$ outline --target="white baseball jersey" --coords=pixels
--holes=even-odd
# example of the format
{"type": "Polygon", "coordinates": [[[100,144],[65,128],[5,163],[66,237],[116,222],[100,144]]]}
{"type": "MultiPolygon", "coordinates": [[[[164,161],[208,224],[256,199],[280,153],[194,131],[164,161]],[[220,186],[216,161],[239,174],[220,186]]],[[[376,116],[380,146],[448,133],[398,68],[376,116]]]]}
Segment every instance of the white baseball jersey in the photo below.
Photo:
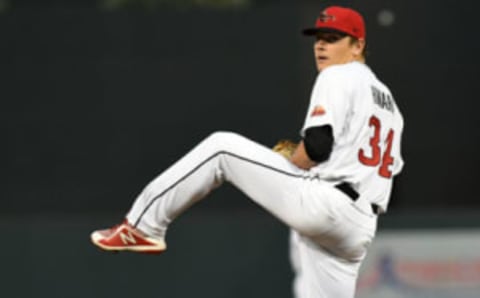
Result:
{"type": "Polygon", "coordinates": [[[371,201],[379,204],[386,210],[393,175],[399,172],[403,163],[400,156],[399,139],[403,123],[398,110],[387,88],[377,80],[368,67],[358,62],[340,66],[333,66],[321,72],[315,85],[304,128],[327,124],[332,125],[335,139],[332,153],[329,160],[309,170],[299,168],[279,154],[266,147],[237,134],[228,132],[217,132],[208,137],[149,184],[136,199],[127,217],[128,222],[151,237],[165,238],[169,225],[176,217],[225,181],[229,182],[255,202],[291,228],[292,262],[296,275],[294,286],[295,298],[353,298],[359,267],[375,234],[377,218],[371,208],[371,201]],[[354,201],[333,185],[339,182],[352,182],[360,194],[360,198],[354,201]]]}
{"type": "MultiPolygon", "coordinates": [[[[388,88],[378,80],[367,65],[357,62],[332,66],[319,73],[311,96],[311,100],[302,133],[308,128],[323,125],[329,125],[333,128],[334,142],[330,158],[324,162],[311,169],[312,175],[317,175],[322,180],[334,185],[343,182],[350,182],[361,196],[355,204],[367,214],[370,202],[379,205],[382,212],[386,212],[392,186],[392,177],[401,171],[403,162],[400,152],[400,139],[403,127],[403,119],[388,88]]],[[[363,255],[346,263],[345,258],[339,257],[343,248],[352,244],[362,232],[350,235],[350,241],[340,241],[341,245],[333,245],[307,237],[296,231],[292,231],[290,239],[291,247],[291,260],[296,273],[294,290],[296,298],[333,297],[354,297],[355,281],[363,255]]],[[[376,223],[371,217],[349,212],[345,207],[341,210],[350,222],[356,222],[366,234],[375,233],[376,223]]],[[[342,234],[341,227],[334,233],[338,235],[342,234]]],[[[339,225],[345,226],[345,221],[338,220],[339,225]]],[[[337,217],[335,210],[331,213],[337,217]]],[[[369,243],[364,243],[366,248],[369,243]]]]}
{"type": "Polygon", "coordinates": [[[389,90],[383,83],[379,81],[369,67],[362,63],[353,62],[346,64],[332,66],[324,70],[318,77],[313,90],[309,107],[302,133],[309,127],[329,125],[333,128],[334,144],[329,160],[318,165],[312,169],[323,180],[335,182],[350,182],[360,195],[369,201],[380,206],[382,212],[386,212],[392,185],[392,177],[400,172],[404,164],[400,151],[400,139],[403,128],[403,118],[389,90]]]}

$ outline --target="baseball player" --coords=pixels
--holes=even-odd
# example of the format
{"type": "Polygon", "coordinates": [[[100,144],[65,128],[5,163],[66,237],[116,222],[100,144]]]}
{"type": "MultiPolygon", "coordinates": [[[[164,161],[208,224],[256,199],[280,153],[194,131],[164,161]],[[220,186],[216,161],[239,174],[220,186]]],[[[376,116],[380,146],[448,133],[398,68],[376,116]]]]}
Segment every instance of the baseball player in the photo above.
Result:
{"type": "Polygon", "coordinates": [[[295,272],[294,293],[296,298],[353,298],[360,265],[375,234],[378,215],[387,211],[394,176],[401,171],[403,164],[400,150],[403,122],[400,112],[389,90],[365,63],[366,32],[362,16],[352,9],[333,6],[322,11],[313,28],[305,29],[302,33],[314,37],[314,55],[319,74],[314,85],[301,134],[301,141],[293,146],[280,145],[273,150],[232,132],[217,132],[210,135],[182,158],[148,184],[136,199],[124,222],[110,229],[96,231],[91,234],[92,243],[105,250],[159,253],[166,249],[165,240],[169,225],[176,217],[225,181],[230,182],[248,197],[291,228],[291,260],[295,272]]]}

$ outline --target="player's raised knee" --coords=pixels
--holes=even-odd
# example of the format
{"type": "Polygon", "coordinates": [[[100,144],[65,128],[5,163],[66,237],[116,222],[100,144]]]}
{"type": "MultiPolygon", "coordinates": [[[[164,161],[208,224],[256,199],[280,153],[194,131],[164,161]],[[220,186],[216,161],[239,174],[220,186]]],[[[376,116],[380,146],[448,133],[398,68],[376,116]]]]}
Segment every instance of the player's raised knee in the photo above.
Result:
{"type": "Polygon", "coordinates": [[[226,150],[236,145],[234,144],[236,143],[243,138],[242,136],[236,133],[228,131],[216,131],[208,136],[206,140],[210,142],[212,142],[221,148],[221,149],[226,150]]]}

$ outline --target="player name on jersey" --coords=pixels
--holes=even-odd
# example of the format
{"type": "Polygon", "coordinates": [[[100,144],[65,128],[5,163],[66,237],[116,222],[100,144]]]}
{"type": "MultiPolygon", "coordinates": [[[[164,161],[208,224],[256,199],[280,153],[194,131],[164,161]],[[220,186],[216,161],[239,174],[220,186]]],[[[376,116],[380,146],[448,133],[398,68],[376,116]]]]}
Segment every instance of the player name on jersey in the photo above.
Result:
{"type": "Polygon", "coordinates": [[[391,95],[385,93],[373,86],[371,86],[374,103],[383,109],[385,109],[393,113],[394,111],[394,107],[393,100],[391,96],[391,95]]]}

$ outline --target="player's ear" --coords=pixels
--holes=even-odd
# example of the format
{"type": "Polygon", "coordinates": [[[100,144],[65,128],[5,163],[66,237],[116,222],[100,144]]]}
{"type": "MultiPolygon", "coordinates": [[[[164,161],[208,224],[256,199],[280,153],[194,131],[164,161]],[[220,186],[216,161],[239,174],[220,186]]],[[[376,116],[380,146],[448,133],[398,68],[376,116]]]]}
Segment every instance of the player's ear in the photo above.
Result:
{"type": "Polygon", "coordinates": [[[359,39],[353,39],[352,44],[351,42],[352,47],[352,51],[355,57],[363,57],[364,51],[366,46],[366,42],[365,39],[361,38],[359,39]]]}

